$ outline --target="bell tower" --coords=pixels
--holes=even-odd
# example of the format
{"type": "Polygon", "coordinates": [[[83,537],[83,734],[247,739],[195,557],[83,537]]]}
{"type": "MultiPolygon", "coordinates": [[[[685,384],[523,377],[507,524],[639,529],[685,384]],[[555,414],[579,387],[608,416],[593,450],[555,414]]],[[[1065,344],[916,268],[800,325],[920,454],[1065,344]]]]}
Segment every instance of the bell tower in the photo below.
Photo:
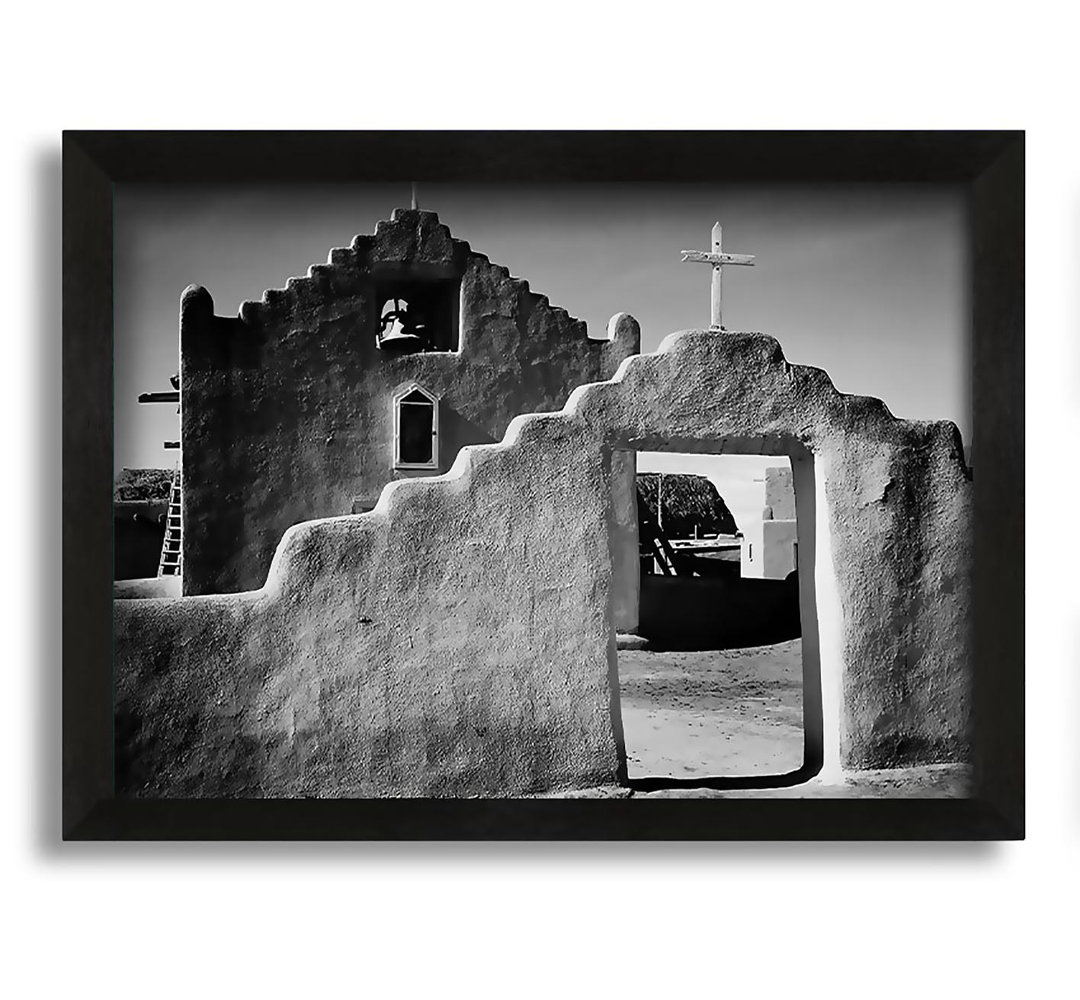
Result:
{"type": "MultiPolygon", "coordinates": [[[[375,281],[375,305],[377,321],[376,345],[380,350],[399,355],[403,354],[458,351],[459,347],[458,335],[460,275],[431,264],[410,260],[397,265],[387,264],[376,265],[372,270],[375,281]]],[[[414,181],[411,186],[411,213],[419,213],[417,185],[414,181]]]]}

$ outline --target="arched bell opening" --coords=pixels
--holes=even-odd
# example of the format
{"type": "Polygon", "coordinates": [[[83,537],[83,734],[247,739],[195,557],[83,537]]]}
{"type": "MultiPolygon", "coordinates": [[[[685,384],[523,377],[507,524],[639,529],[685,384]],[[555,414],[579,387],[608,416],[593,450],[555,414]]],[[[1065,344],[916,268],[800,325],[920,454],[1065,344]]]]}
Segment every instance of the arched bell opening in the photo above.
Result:
{"type": "Polygon", "coordinates": [[[386,299],[382,306],[378,331],[376,339],[378,347],[383,350],[401,353],[411,353],[429,350],[429,332],[428,325],[420,309],[412,306],[404,296],[395,295],[386,299]]]}
{"type": "Polygon", "coordinates": [[[403,354],[456,351],[458,347],[459,281],[443,279],[408,280],[396,279],[379,281],[375,289],[376,348],[388,353],[403,354]]]}

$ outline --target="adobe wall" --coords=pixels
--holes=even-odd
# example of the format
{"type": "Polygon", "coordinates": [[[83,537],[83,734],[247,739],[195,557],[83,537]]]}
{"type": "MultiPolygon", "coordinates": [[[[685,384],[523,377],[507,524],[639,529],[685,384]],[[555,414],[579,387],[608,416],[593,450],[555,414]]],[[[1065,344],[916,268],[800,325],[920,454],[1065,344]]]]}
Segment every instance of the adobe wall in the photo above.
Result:
{"type": "Polygon", "coordinates": [[[497,441],[517,413],[558,410],[574,386],[610,377],[623,359],[639,351],[640,331],[630,316],[608,330],[608,340],[590,340],[584,325],[449,233],[434,213],[399,210],[371,236],[357,236],[349,248],[331,250],[327,264],[310,267],[308,277],[291,279],[285,289],[266,291],[261,302],[244,302],[238,318],[215,317],[210,293],[192,285],[181,301],[180,339],[182,411],[184,592],[191,595],[249,590],[262,585],[280,537],[293,523],[352,512],[354,498],[375,498],[390,480],[431,473],[393,470],[392,394],[413,379],[439,396],[440,472],[448,470],[462,445],[497,441]],[[399,356],[376,348],[375,280],[403,276],[460,280],[459,351],[399,356]]]}
{"type": "Polygon", "coordinates": [[[744,532],[741,547],[740,574],[743,579],[783,580],[797,568],[796,544],[798,540],[798,522],[793,518],[789,520],[762,520],[749,524],[744,532]]]}
{"type": "Polygon", "coordinates": [[[774,521],[762,521],[762,540],[763,574],[765,579],[774,580],[782,580],[797,569],[797,522],[793,520],[774,521]]]}
{"type": "Polygon", "coordinates": [[[778,521],[795,519],[796,515],[793,476],[791,468],[773,467],[765,469],[764,484],[764,503],[770,513],[770,519],[778,521]]]}
{"type": "Polygon", "coordinates": [[[646,639],[650,650],[710,650],[762,645],[794,639],[800,637],[799,593],[797,580],[745,579],[737,576],[719,578],[647,575],[641,578],[639,635],[646,639]]]}
{"type": "Polygon", "coordinates": [[[610,543],[612,562],[612,614],[617,633],[632,634],[638,630],[640,616],[641,584],[637,503],[637,455],[631,451],[614,451],[611,456],[612,507],[610,525],[610,543]]]}
{"type": "Polygon", "coordinates": [[[116,603],[117,787],[121,794],[235,796],[508,795],[613,782],[624,773],[613,620],[611,532],[613,516],[612,450],[745,451],[793,454],[801,532],[823,532],[812,567],[821,622],[803,629],[821,663],[822,685],[837,692],[838,702],[823,718],[845,767],[876,767],[964,759],[970,697],[970,483],[955,425],[896,420],[879,400],[839,394],[822,370],[787,364],[775,339],[760,335],[688,331],[669,337],[656,354],[631,358],[611,381],[577,388],[562,412],[517,418],[500,444],[466,448],[447,476],[392,483],[373,512],[297,525],[280,541],[265,588],[246,594],[116,603]]]}
{"type": "Polygon", "coordinates": [[[797,567],[797,555],[798,527],[796,521],[796,500],[793,468],[771,467],[765,470],[762,493],[763,505],[760,519],[745,525],[741,547],[740,574],[745,579],[785,580],[797,567]]]}

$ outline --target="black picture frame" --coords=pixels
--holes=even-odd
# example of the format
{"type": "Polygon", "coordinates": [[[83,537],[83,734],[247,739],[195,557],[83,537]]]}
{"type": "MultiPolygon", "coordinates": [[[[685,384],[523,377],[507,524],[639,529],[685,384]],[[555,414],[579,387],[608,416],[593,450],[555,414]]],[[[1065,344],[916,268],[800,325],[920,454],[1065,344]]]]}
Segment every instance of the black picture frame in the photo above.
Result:
{"type": "Polygon", "coordinates": [[[1019,839],[1024,836],[1023,539],[1024,426],[1023,237],[1024,133],[1015,131],[879,132],[190,132],[72,131],[63,135],[63,495],[62,836],[68,840],[121,839],[396,839],[662,839],[666,840],[1019,839]],[[674,799],[642,802],[625,799],[437,800],[129,800],[113,795],[112,580],[112,254],[114,185],[127,182],[236,182],[409,181],[551,181],[958,182],[970,196],[975,519],[973,797],[966,799],[674,799]]]}

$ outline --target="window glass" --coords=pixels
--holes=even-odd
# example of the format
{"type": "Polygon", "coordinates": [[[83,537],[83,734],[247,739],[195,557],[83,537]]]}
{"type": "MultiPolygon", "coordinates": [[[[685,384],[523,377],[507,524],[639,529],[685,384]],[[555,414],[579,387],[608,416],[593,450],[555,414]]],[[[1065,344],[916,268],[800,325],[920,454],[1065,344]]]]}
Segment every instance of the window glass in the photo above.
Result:
{"type": "Polygon", "coordinates": [[[413,393],[400,403],[399,430],[399,461],[404,464],[423,464],[433,462],[433,425],[434,407],[432,403],[421,396],[421,402],[412,399],[421,394],[413,393]]]}

